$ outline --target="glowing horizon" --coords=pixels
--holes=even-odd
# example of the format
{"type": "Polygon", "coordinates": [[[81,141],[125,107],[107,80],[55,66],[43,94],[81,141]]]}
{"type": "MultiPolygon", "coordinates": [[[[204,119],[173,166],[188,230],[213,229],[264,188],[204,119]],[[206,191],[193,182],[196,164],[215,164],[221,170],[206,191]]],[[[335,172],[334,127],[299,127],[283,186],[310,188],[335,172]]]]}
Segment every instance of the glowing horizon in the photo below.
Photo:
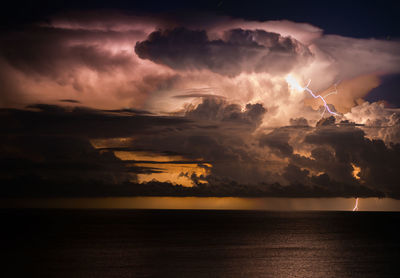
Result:
{"type": "Polygon", "coordinates": [[[353,198],[275,198],[271,197],[257,198],[227,197],[102,197],[93,197],[91,198],[64,198],[6,199],[0,204],[0,208],[53,208],[76,209],[197,209],[201,210],[205,209],[216,210],[255,210],[278,211],[347,211],[352,212],[356,207],[358,211],[400,211],[400,200],[389,198],[357,198],[362,200],[362,209],[358,205],[354,207],[353,198]]]}

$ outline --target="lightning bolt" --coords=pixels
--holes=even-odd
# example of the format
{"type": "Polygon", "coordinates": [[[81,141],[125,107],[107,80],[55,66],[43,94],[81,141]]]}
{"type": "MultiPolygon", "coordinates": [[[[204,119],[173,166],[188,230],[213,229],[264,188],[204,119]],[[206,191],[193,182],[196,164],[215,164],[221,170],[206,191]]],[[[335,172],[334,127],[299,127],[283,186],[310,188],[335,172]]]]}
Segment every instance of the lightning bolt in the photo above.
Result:
{"type": "MultiPolygon", "coordinates": [[[[314,98],[319,98],[323,101],[324,107],[325,108],[322,115],[327,111],[331,114],[336,116],[340,115],[336,113],[332,111],[331,111],[324,97],[320,95],[315,95],[312,91],[312,90],[308,88],[311,82],[311,78],[308,83],[305,87],[301,87],[297,81],[298,80],[294,79],[291,75],[288,75],[286,78],[287,83],[293,87],[294,88],[300,91],[306,91],[314,98]]],[[[335,91],[325,96],[326,97],[334,93],[337,93],[336,86],[335,84],[335,91]]]]}
{"type": "Polygon", "coordinates": [[[325,109],[324,112],[327,111],[331,114],[337,116],[338,116],[338,114],[330,110],[329,106],[328,106],[326,101],[325,101],[324,97],[323,97],[320,95],[316,95],[307,87],[310,85],[311,79],[310,79],[307,85],[303,88],[303,92],[305,90],[309,92],[312,96],[314,98],[319,98],[323,101],[325,109]]]}
{"type": "MultiPolygon", "coordinates": [[[[338,83],[334,84],[335,90],[329,93],[323,97],[324,99],[333,94],[337,94],[338,93],[337,90],[337,84],[338,83]]],[[[329,106],[325,106],[324,109],[324,110],[321,115],[321,119],[322,118],[327,110],[327,107],[329,106]]],[[[336,113],[333,114],[337,115],[336,113]]]]}
{"type": "Polygon", "coordinates": [[[353,211],[358,211],[358,202],[359,198],[356,198],[355,207],[354,205],[353,211]]]}

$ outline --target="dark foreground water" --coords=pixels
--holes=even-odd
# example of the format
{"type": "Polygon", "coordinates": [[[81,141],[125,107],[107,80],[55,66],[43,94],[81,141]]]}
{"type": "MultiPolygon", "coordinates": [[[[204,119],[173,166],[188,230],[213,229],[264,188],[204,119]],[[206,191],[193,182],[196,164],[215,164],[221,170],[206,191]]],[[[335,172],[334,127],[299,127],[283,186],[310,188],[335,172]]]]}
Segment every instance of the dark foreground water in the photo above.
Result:
{"type": "Polygon", "coordinates": [[[400,213],[344,212],[267,212],[259,211],[117,210],[1,210],[1,250],[3,254],[1,277],[52,277],[259,277],[400,277],[400,233],[397,227],[400,222],[400,213]]]}

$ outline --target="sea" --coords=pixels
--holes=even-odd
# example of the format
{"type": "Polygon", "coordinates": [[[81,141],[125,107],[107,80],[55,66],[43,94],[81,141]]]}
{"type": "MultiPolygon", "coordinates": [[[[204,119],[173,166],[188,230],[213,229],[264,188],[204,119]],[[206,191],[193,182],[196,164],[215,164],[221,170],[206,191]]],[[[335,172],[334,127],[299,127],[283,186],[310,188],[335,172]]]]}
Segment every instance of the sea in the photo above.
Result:
{"type": "Polygon", "coordinates": [[[186,277],[190,278],[201,277],[340,277],[400,277],[400,233],[398,228],[400,221],[400,212],[303,211],[289,212],[218,210],[124,210],[32,209],[1,209],[0,214],[1,226],[2,277],[186,277]]]}

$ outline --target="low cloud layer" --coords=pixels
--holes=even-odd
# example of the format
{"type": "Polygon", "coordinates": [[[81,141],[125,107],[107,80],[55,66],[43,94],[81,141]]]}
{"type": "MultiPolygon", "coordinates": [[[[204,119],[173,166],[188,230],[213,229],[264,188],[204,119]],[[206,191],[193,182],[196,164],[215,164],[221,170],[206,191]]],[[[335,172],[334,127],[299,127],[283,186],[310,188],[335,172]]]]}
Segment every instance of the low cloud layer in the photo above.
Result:
{"type": "Polygon", "coordinates": [[[200,106],[183,117],[147,116],[124,112],[107,112],[89,109],[41,105],[31,106],[30,110],[1,110],[1,117],[4,128],[2,132],[2,166],[1,178],[4,184],[11,184],[3,192],[3,196],[28,195],[79,195],[78,185],[82,186],[82,195],[103,196],[109,187],[109,195],[150,195],[149,188],[155,188],[153,195],[194,196],[303,196],[313,197],[330,196],[386,196],[400,198],[400,190],[397,185],[396,165],[400,162],[400,146],[393,144],[387,145],[381,140],[369,140],[361,128],[353,126],[331,126],[312,127],[300,125],[276,128],[270,132],[259,130],[261,116],[267,113],[261,105],[249,105],[245,111],[236,111],[235,106],[214,98],[205,98],[200,106]],[[137,183],[137,174],[149,175],[159,172],[157,162],[150,162],[151,167],[138,166],[139,161],[121,160],[115,155],[116,151],[144,151],[162,154],[166,157],[178,155],[191,163],[206,163],[204,167],[212,167],[206,176],[198,176],[192,173],[190,178],[195,186],[186,190],[172,182],[137,183]],[[46,193],[46,187],[50,182],[56,186],[46,193]],[[355,166],[361,169],[355,176],[354,172],[355,166]],[[30,184],[33,188],[27,189],[24,184],[30,184]],[[99,185],[100,191],[94,189],[95,185],[99,185]],[[38,185],[39,191],[33,190],[38,185]]]}

